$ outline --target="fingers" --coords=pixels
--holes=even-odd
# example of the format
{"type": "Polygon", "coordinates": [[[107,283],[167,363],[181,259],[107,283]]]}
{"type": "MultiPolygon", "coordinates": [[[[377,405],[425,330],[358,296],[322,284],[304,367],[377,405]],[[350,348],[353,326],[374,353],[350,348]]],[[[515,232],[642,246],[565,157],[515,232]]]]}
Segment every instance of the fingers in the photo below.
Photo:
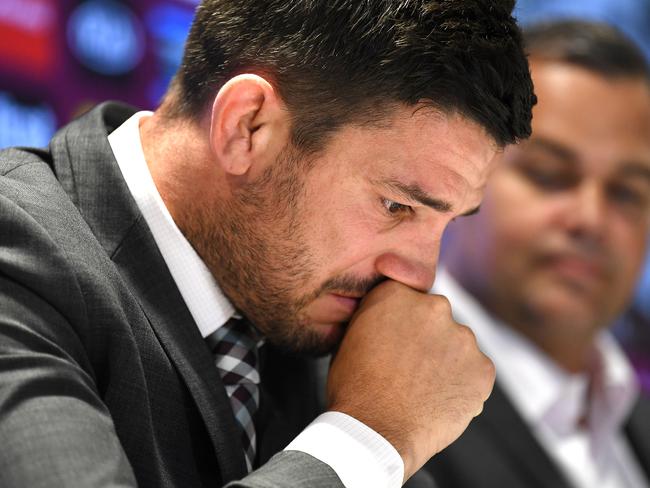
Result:
{"type": "Polygon", "coordinates": [[[494,384],[495,370],[493,363],[481,352],[471,328],[454,322],[450,303],[444,296],[424,294],[394,281],[385,281],[367,295],[349,327],[336,356],[332,362],[328,384],[328,398],[336,409],[353,416],[386,437],[403,457],[407,472],[416,470],[430,458],[458,437],[473,418],[480,414],[494,384]]]}

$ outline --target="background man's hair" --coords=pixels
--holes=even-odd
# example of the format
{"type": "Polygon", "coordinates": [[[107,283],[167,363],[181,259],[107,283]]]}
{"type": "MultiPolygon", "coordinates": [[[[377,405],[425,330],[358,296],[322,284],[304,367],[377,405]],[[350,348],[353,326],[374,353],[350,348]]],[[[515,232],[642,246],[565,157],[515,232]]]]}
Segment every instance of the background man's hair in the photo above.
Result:
{"type": "Polygon", "coordinates": [[[524,38],[526,50],[530,57],[552,61],[557,61],[575,65],[609,78],[645,78],[650,81],[650,69],[644,55],[637,45],[616,28],[605,23],[576,20],[561,20],[536,24],[524,29],[524,38]]]}
{"type": "Polygon", "coordinates": [[[345,123],[372,123],[400,103],[413,106],[422,101],[444,112],[457,112],[477,122],[502,146],[530,135],[531,108],[535,100],[527,61],[523,52],[521,34],[512,16],[514,0],[203,0],[198,8],[187,42],[182,64],[172,84],[170,103],[172,115],[197,118],[203,115],[222,84],[237,74],[252,72],[268,77],[286,104],[292,118],[292,141],[299,149],[310,152],[320,149],[329,134],[345,123]]]}

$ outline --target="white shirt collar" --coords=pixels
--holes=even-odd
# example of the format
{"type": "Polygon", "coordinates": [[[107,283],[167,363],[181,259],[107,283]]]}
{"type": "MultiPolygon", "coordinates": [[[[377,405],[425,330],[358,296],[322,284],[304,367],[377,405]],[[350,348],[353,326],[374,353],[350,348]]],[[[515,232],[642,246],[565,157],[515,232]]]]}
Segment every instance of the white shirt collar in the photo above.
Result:
{"type": "MultiPolygon", "coordinates": [[[[582,407],[588,384],[587,376],[568,374],[526,338],[488,314],[486,310],[443,269],[438,272],[432,292],[444,295],[450,300],[455,320],[471,327],[483,352],[491,358],[497,370],[497,380],[522,416],[533,426],[544,426],[560,435],[570,426],[574,426],[577,418],[583,414],[582,407]]],[[[629,413],[638,395],[638,387],[632,367],[623,352],[608,332],[603,332],[597,342],[597,350],[601,359],[602,401],[597,402],[599,421],[607,425],[609,431],[618,430],[629,413]]]]}
{"type": "Polygon", "coordinates": [[[139,124],[141,118],[151,116],[152,112],[142,111],[135,114],[109,135],[108,140],[126,183],[149,228],[167,266],[191,314],[204,338],[219,328],[235,315],[235,308],[225,296],[205,264],[175,224],[156,187],[145,160],[140,137],[139,124]]]}

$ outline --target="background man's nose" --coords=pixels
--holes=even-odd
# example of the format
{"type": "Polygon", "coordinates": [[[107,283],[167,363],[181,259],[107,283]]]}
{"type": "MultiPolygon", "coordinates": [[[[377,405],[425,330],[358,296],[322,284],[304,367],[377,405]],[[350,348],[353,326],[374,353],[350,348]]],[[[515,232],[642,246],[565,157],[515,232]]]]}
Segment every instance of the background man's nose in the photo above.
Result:
{"type": "Polygon", "coordinates": [[[567,219],[569,229],[573,234],[592,239],[599,240],[603,237],[607,220],[606,216],[607,210],[606,196],[604,191],[597,183],[585,183],[576,189],[571,207],[568,212],[567,219]]]}

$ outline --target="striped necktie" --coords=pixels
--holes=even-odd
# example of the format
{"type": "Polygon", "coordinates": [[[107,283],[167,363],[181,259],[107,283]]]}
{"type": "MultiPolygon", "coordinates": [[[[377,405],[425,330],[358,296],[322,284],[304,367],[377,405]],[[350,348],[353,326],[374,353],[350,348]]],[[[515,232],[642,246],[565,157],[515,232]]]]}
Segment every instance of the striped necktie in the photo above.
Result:
{"type": "Polygon", "coordinates": [[[258,357],[257,342],[254,337],[254,331],[246,320],[232,318],[224,325],[206,338],[214,356],[215,362],[230,400],[235,418],[241,430],[241,436],[248,470],[251,471],[255,457],[256,449],[256,437],[253,416],[259,405],[260,393],[259,389],[260,377],[258,370],[258,357]]]}

